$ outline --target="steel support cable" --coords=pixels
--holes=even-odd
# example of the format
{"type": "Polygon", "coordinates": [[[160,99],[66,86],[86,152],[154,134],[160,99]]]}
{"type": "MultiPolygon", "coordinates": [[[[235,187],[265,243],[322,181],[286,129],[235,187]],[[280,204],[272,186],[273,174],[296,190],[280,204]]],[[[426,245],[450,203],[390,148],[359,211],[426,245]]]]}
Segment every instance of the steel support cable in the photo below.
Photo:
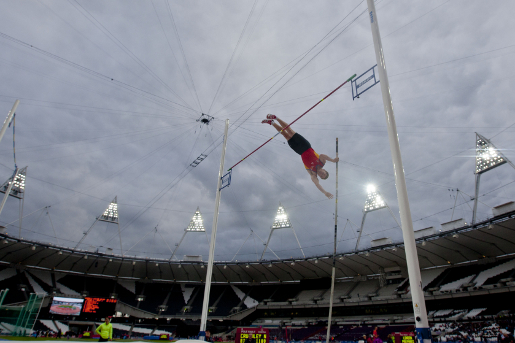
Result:
{"type": "MultiPolygon", "coordinates": [[[[369,44],[357,51],[332,64],[296,82],[291,84],[290,85],[285,88],[287,88],[304,80],[327,69],[360,52],[373,45],[374,44],[369,44]]],[[[449,0],[439,5],[420,16],[405,24],[391,32],[381,37],[384,40],[389,36],[393,34],[403,28],[422,18],[423,17],[451,1],[452,0],[449,0]]],[[[392,77],[394,76],[393,74],[392,77]]]]}
{"type": "Polygon", "coordinates": [[[131,51],[117,38],[98,20],[85,8],[76,0],[68,0],[70,4],[71,4],[86,18],[94,25],[112,41],[135,61],[139,65],[149,73],[153,77],[172,93],[185,103],[188,108],[191,108],[189,104],[183,99],[166,83],[156,74],[140,59],[131,51]],[[79,10],[74,3],[76,3],[83,11],[79,10]],[[89,16],[89,17],[84,13],[85,11],[89,16]]]}
{"type": "Polygon", "coordinates": [[[210,106],[207,113],[210,113],[213,105],[219,93],[228,71],[231,66],[233,60],[237,50],[239,46],[243,36],[245,33],[247,29],[247,27],[254,12],[256,6],[259,0],[255,0],[250,12],[245,23],[242,31],[241,32],[236,45],[233,51],[229,61],[223,74],[220,82],[217,89],[210,106]]]}
{"type": "Polygon", "coordinates": [[[132,69],[127,67],[110,54],[105,50],[94,42],[81,32],[78,30],[71,24],[60,16],[53,10],[48,6],[41,1],[42,0],[36,0],[43,6],[44,6],[57,17],[71,28],[76,32],[95,46],[100,50],[104,52],[107,56],[111,57],[114,61],[120,65],[127,71],[133,75],[140,79],[148,85],[148,86],[153,87],[157,90],[159,89],[157,88],[147,81],[145,80],[140,76],[135,73],[132,69]]]}
{"type": "MultiPolygon", "coordinates": [[[[256,23],[253,28],[250,29],[250,32],[243,43],[243,46],[240,53],[235,62],[234,65],[236,65],[243,54],[250,39],[256,29],[257,25],[257,24],[260,20],[264,11],[268,4],[269,0],[266,0],[265,4],[262,7],[258,15],[257,16],[256,23]]],[[[265,79],[265,80],[271,77],[276,73],[273,73],[273,74],[265,79]]],[[[230,76],[232,72],[232,69],[229,73],[230,76]]],[[[217,111],[215,112],[217,113],[221,111],[221,110],[217,111]]],[[[222,88],[222,91],[225,86],[225,84],[222,88]]],[[[284,68],[280,68],[281,71],[284,68]]],[[[247,95],[247,92],[243,93],[247,95]]],[[[239,96],[237,99],[241,98],[239,96]]],[[[226,107],[225,105],[224,108],[226,107]]]]}
{"type": "Polygon", "coordinates": [[[186,65],[186,69],[189,75],[196,97],[197,102],[200,108],[201,112],[203,112],[202,108],[195,85],[186,57],[182,44],[175,22],[171,8],[168,0],[166,0],[166,2],[174,31],[178,40],[180,49],[184,59],[186,65]]]}
{"type": "Polygon", "coordinates": [[[86,67],[51,53],[15,38],[4,33],[0,32],[0,37],[33,50],[45,56],[60,62],[92,76],[94,76],[104,81],[111,81],[108,83],[112,83],[135,94],[142,96],[163,106],[165,105],[156,101],[153,97],[171,103],[166,105],[166,106],[173,104],[189,110],[194,111],[193,109],[147,91],[124,82],[115,79],[86,67]]]}
{"type": "MultiPolygon", "coordinates": [[[[84,144],[97,141],[101,143],[105,143],[105,140],[116,139],[122,138],[126,136],[137,135],[164,130],[174,126],[170,125],[168,126],[162,126],[155,128],[126,132],[118,134],[112,134],[105,136],[96,137],[58,143],[46,144],[41,145],[24,147],[18,148],[18,151],[27,152],[32,152],[53,149],[57,147],[65,145],[66,147],[77,144],[77,145],[84,144]]],[[[10,152],[10,150],[0,150],[0,155],[7,152],[10,152]]]]}
{"type": "MultiPolygon", "coordinates": [[[[85,90],[105,97],[105,93],[86,87],[70,82],[65,81],[57,77],[34,70],[24,66],[13,63],[4,59],[0,58],[0,62],[1,61],[15,67],[26,71],[32,73],[37,74],[46,78],[54,80],[63,84],[67,84],[77,88],[85,90]]],[[[184,111],[179,109],[174,109],[184,114],[180,115],[185,118],[191,119],[191,115],[184,111]]],[[[157,111],[165,111],[161,110],[138,104],[131,102],[135,105],[150,108],[157,111]]],[[[12,97],[4,95],[4,97],[19,99],[24,99],[19,97],[12,97]]],[[[25,99],[30,100],[44,102],[48,102],[43,100],[31,99],[25,99]]],[[[157,117],[170,117],[172,116],[160,115],[154,115],[157,117]]],[[[169,108],[168,105],[164,106],[162,104],[155,102],[155,103],[164,107],[169,108]]],[[[67,105],[76,106],[87,107],[89,106],[77,105],[73,105],[69,104],[67,105]]],[[[139,112],[123,111],[121,112],[135,113],[139,112]]],[[[120,111],[122,110],[109,109],[112,111],[120,111]]],[[[122,100],[126,103],[126,98],[122,100]]],[[[169,109],[165,113],[170,113],[169,109]]],[[[140,114],[145,114],[144,112],[140,114]]]]}
{"type": "MultiPolygon", "coordinates": [[[[247,117],[243,122],[239,123],[236,129],[243,124],[247,120],[262,106],[274,96],[278,92],[301,71],[315,58],[322,52],[337,38],[344,32],[363,14],[368,10],[364,10],[360,14],[338,33],[323,47],[316,53],[302,66],[281,86],[276,90],[259,106],[249,115],[247,117]]],[[[265,95],[297,65],[301,60],[293,66],[271,87],[255,102],[257,103],[265,95]]],[[[234,124],[242,117],[246,114],[245,113],[236,120],[234,124]]],[[[322,40],[313,47],[313,48],[317,46],[323,41],[322,40]]],[[[343,84],[336,89],[338,89],[350,80],[350,79],[343,84]]],[[[360,5],[358,4],[349,14],[356,8],[360,5]]],[[[326,98],[332,94],[331,92],[326,98]]],[[[320,100],[323,101],[324,99],[320,100]]]]}
{"type": "MultiPolygon", "coordinates": [[[[122,110],[107,108],[89,106],[73,104],[58,102],[54,102],[35,99],[26,98],[3,95],[0,94],[0,97],[12,99],[16,99],[25,100],[24,105],[45,108],[54,108],[64,110],[71,110],[66,107],[70,107],[74,110],[86,112],[100,113],[105,114],[114,114],[135,116],[139,118],[144,117],[152,117],[166,119],[186,119],[191,122],[191,116],[177,115],[177,117],[143,112],[122,110]],[[51,104],[55,106],[46,106],[34,104],[30,102],[51,104]],[[74,107],[79,107],[77,108],[72,108],[74,107]],[[114,112],[116,113],[109,113],[114,112]]],[[[13,101],[4,101],[0,100],[0,102],[7,102],[11,103],[13,101]]]]}
{"type": "Polygon", "coordinates": [[[180,66],[176,56],[174,52],[173,51],[172,47],[161,20],[159,16],[156,8],[153,2],[153,0],[151,0],[151,2],[159,22],[161,28],[166,39],[168,46],[173,57],[180,72],[184,82],[188,88],[188,90],[191,96],[194,97],[193,92],[192,94],[191,89],[185,77],[182,69],[180,66]]]}
{"type": "Polygon", "coordinates": [[[253,87],[220,109],[215,114],[219,112],[245,95],[259,86],[267,80],[272,77],[290,64],[294,63],[294,66],[289,69],[285,74],[286,74],[305,57],[318,45],[325,39],[335,31],[338,26],[360,5],[364,2],[362,1],[352,10],[320,40],[317,44],[289,62],[285,65],[253,87]]]}

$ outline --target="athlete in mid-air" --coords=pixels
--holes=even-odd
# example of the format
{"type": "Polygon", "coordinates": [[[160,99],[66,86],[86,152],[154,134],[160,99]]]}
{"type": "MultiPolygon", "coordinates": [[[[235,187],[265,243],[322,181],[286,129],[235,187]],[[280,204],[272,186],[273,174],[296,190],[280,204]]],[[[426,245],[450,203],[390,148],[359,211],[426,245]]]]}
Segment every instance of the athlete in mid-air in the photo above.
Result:
{"type": "Polygon", "coordinates": [[[289,146],[298,154],[300,155],[304,164],[305,168],[310,175],[313,182],[322,193],[330,199],[334,196],[330,193],[325,191],[319,182],[318,177],[324,180],[329,177],[329,173],[323,168],[326,162],[329,161],[335,163],[339,161],[338,157],[333,159],[324,154],[318,154],[312,149],[310,144],[304,137],[297,133],[285,122],[272,114],[268,114],[266,119],[261,122],[263,123],[272,125],[284,136],[287,141],[289,146]],[[275,119],[279,124],[275,123],[275,119]]]}

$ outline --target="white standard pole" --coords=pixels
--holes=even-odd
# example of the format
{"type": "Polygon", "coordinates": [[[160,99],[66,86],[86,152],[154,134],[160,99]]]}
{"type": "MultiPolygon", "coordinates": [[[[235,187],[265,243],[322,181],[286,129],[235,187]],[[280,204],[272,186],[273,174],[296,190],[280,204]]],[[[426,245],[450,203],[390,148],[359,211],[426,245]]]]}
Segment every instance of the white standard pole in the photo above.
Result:
{"type": "Polygon", "coordinates": [[[16,110],[19,104],[19,100],[16,100],[11,110],[8,114],[0,131],[0,141],[1,141],[5,133],[8,126],[11,121],[16,110]]]}
{"type": "Polygon", "coordinates": [[[199,339],[205,340],[205,334],[207,323],[208,309],[209,303],[212,274],[216,237],[221,193],[222,178],[224,171],[224,165],[226,148],[228,135],[229,119],[226,118],[224,136],[224,140],[221,157],[220,167],[219,171],[216,195],[215,206],[210,247],[208,263],[208,267],[206,273],[206,278],[202,312],[200,330],[199,339]]]}
{"type": "MultiPolygon", "coordinates": [[[[332,276],[331,281],[330,300],[328,322],[326,339],[326,343],[329,343],[332,318],[332,310],[334,299],[334,286],[335,282],[336,262],[337,237],[338,209],[338,162],[336,162],[336,181],[335,204],[335,212],[334,241],[333,257],[332,266],[332,276]]],[[[336,138],[336,158],[338,158],[338,138],[336,138]]]]}
{"type": "Polygon", "coordinates": [[[406,257],[408,271],[414,312],[417,335],[419,341],[431,342],[431,334],[428,323],[424,296],[422,287],[419,263],[416,247],[405,179],[393,108],[385,62],[384,54],[382,46],[374,0],[367,0],[374,45],[380,80],[383,102],[394,169],[397,192],[406,257]]]}

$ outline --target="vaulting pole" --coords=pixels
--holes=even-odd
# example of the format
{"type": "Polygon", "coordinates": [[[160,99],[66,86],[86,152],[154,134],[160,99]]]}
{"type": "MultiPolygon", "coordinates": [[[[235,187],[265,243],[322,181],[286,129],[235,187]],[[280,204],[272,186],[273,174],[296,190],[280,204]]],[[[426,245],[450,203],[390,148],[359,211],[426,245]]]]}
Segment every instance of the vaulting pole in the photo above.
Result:
{"type": "MultiPolygon", "coordinates": [[[[335,204],[335,210],[334,241],[333,257],[332,266],[332,277],[331,282],[330,301],[328,321],[326,340],[326,343],[329,343],[330,337],[330,333],[332,317],[332,310],[334,299],[334,286],[335,282],[336,262],[337,237],[338,207],[338,162],[336,162],[336,181],[335,204]]],[[[338,138],[336,138],[336,158],[338,158],[338,138]]]]}
{"type": "Polygon", "coordinates": [[[211,239],[207,272],[206,273],[206,279],[201,321],[199,337],[200,340],[205,340],[206,336],[205,331],[206,331],[208,311],[209,303],[212,274],[216,236],[220,202],[221,196],[222,178],[224,170],[224,165],[226,148],[228,135],[229,119],[226,118],[224,136],[224,141],[222,150],[220,166],[218,178],[216,197],[211,239]]]}
{"type": "Polygon", "coordinates": [[[418,339],[427,343],[431,342],[431,334],[428,323],[425,301],[422,286],[419,263],[414,235],[413,226],[409,203],[405,178],[393,108],[385,62],[384,54],[382,46],[374,0],[367,0],[369,14],[378,69],[380,80],[383,102],[387,125],[388,133],[396,184],[406,258],[410,284],[410,288],[415,319],[415,323],[418,339]]]}

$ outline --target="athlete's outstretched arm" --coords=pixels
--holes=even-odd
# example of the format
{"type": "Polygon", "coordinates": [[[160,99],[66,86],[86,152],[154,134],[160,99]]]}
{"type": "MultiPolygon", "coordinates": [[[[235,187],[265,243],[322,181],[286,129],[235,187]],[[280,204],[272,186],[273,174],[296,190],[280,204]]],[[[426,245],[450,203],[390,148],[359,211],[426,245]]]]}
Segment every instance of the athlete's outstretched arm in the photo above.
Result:
{"type": "Polygon", "coordinates": [[[334,198],[332,197],[334,196],[330,193],[325,191],[323,187],[321,186],[317,177],[315,173],[310,172],[311,175],[311,179],[316,186],[324,195],[330,199],[334,198]]]}
{"type": "Polygon", "coordinates": [[[333,159],[328,156],[329,155],[321,154],[319,157],[319,158],[324,165],[326,161],[329,161],[335,163],[339,161],[339,158],[337,157],[333,159]]]}

